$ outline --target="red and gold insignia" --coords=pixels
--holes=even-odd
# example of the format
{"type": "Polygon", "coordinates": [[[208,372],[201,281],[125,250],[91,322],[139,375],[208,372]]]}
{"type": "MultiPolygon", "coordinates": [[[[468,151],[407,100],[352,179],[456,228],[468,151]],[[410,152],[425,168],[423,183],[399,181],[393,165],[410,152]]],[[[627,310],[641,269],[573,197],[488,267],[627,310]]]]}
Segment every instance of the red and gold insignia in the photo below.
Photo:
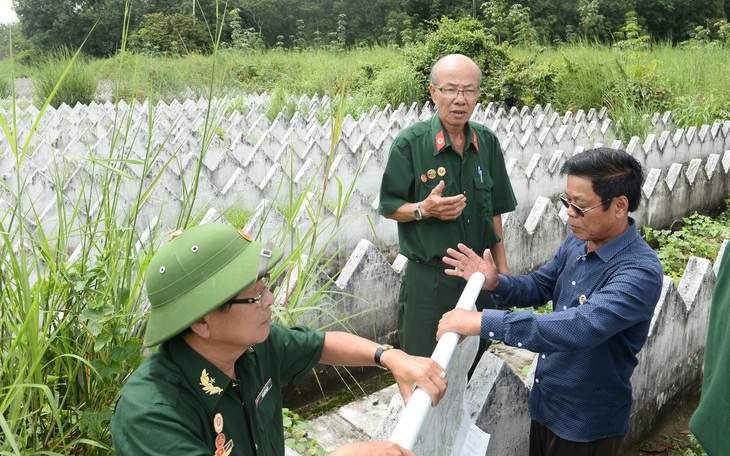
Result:
{"type": "Polygon", "coordinates": [[[215,430],[218,435],[222,432],[224,423],[222,414],[221,413],[217,413],[214,417],[214,430],[215,430]]]}
{"type": "Polygon", "coordinates": [[[250,242],[252,241],[251,237],[244,231],[242,230],[244,229],[240,229],[238,230],[241,236],[245,239],[250,242]]]}
{"type": "Polygon", "coordinates": [[[437,151],[441,151],[445,146],[446,145],[444,133],[443,131],[440,131],[435,137],[437,151]]]}
{"type": "Polygon", "coordinates": [[[216,436],[215,443],[216,448],[223,448],[225,444],[225,434],[221,433],[220,433],[216,436]]]}
{"type": "Polygon", "coordinates": [[[479,149],[477,141],[477,136],[475,132],[472,132],[473,136],[473,143],[476,150],[479,151],[479,149]]]}
{"type": "Polygon", "coordinates": [[[421,177],[422,182],[425,182],[423,183],[427,182],[427,176],[424,174],[422,174],[421,177]]]}
{"type": "Polygon", "coordinates": [[[428,178],[430,179],[434,179],[436,176],[436,171],[433,169],[429,169],[427,173],[428,178]]]}
{"type": "Polygon", "coordinates": [[[438,176],[442,177],[446,175],[446,171],[445,167],[439,167],[437,170],[437,172],[438,176]]]}

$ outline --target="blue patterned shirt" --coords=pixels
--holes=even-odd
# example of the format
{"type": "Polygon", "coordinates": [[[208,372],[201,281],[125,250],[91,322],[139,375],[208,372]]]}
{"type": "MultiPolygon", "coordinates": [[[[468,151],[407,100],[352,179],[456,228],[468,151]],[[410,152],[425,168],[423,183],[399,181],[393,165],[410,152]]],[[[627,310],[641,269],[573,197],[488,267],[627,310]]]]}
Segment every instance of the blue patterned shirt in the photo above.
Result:
{"type": "Polygon", "coordinates": [[[632,397],[630,378],[637,363],[637,354],[645,343],[656,304],[660,296],[663,282],[663,270],[657,256],[636,230],[634,220],[629,218],[630,228],[610,242],[586,255],[586,243],[569,234],[552,259],[535,273],[521,276],[500,276],[500,284],[492,293],[495,304],[502,307],[523,307],[540,306],[552,300],[554,312],[546,314],[536,314],[530,311],[506,312],[502,310],[483,310],[480,337],[504,341],[507,345],[520,347],[539,354],[534,382],[528,402],[531,418],[545,426],[558,436],[568,441],[587,442],[623,435],[629,432],[632,397]]]}

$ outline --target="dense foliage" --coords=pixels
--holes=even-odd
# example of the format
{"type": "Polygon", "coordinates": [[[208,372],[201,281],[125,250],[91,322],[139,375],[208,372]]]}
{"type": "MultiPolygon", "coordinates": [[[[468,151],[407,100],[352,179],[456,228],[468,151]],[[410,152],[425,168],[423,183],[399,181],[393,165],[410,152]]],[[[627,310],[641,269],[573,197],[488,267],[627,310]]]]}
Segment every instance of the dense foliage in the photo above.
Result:
{"type": "MultiPolygon", "coordinates": [[[[268,48],[297,49],[340,49],[376,45],[403,45],[418,41],[442,19],[459,20],[468,17],[477,21],[500,42],[543,45],[581,41],[611,43],[626,38],[626,33],[654,40],[668,40],[676,44],[698,36],[728,42],[727,21],[730,3],[719,0],[580,0],[573,2],[558,0],[494,0],[465,2],[454,0],[375,0],[366,2],[339,0],[106,0],[86,1],[64,0],[13,0],[22,33],[28,38],[31,49],[42,50],[66,46],[76,49],[93,28],[84,51],[92,56],[106,56],[117,52],[122,46],[120,38],[124,29],[137,36],[129,48],[142,52],[180,53],[209,52],[210,48],[191,46],[174,45],[169,48],[160,45],[153,37],[170,30],[170,23],[176,24],[177,35],[199,36],[199,27],[207,28],[209,38],[220,25],[222,43],[230,45],[245,32],[268,48]],[[169,19],[149,18],[149,15],[169,16],[169,19]],[[623,30],[629,22],[633,23],[633,30],[623,30]],[[189,21],[181,21],[180,16],[187,16],[189,21]]],[[[8,31],[0,29],[0,36],[8,31]]]]}

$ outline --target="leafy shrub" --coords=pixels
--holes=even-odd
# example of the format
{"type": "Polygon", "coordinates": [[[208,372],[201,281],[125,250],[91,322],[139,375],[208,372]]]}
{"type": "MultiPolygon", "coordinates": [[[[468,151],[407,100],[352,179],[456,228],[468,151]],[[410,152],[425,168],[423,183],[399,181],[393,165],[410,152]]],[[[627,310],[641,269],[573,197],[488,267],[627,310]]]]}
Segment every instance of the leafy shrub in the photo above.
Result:
{"type": "Polygon", "coordinates": [[[682,219],[681,223],[676,223],[672,228],[664,230],[655,230],[648,227],[644,228],[645,238],[654,247],[663,266],[665,274],[671,276],[677,284],[683,275],[688,259],[692,256],[714,260],[718,253],[724,239],[730,239],[730,199],[727,199],[725,211],[716,219],[696,213],[682,219]]]}
{"type": "Polygon", "coordinates": [[[160,13],[152,13],[145,16],[139,28],[129,39],[129,47],[130,51],[151,55],[161,55],[176,56],[194,53],[209,53],[212,49],[213,41],[204,22],[198,20],[194,17],[177,13],[172,15],[167,15],[160,13]]]}
{"type": "Polygon", "coordinates": [[[99,79],[82,58],[73,61],[69,51],[61,50],[46,55],[40,68],[33,78],[36,101],[40,106],[53,94],[49,104],[55,108],[64,103],[72,107],[78,103],[89,104],[94,98],[99,79]]]}
{"type": "Polygon", "coordinates": [[[512,61],[493,78],[493,86],[487,88],[486,100],[518,107],[526,106],[531,107],[537,104],[544,105],[552,101],[557,89],[559,72],[554,66],[549,63],[540,65],[536,64],[534,57],[526,61],[512,61]]]}
{"type": "MultiPolygon", "coordinates": [[[[486,33],[481,23],[475,19],[465,18],[455,21],[444,17],[440,22],[436,23],[437,30],[427,36],[424,45],[413,45],[406,48],[406,59],[411,68],[418,76],[421,87],[428,87],[431,67],[440,58],[451,53],[460,53],[472,58],[482,71],[483,77],[483,86],[492,87],[496,85],[495,79],[501,70],[509,64],[510,59],[506,48],[497,44],[494,38],[486,33]]],[[[428,92],[424,91],[423,101],[428,100],[428,92]]]]}

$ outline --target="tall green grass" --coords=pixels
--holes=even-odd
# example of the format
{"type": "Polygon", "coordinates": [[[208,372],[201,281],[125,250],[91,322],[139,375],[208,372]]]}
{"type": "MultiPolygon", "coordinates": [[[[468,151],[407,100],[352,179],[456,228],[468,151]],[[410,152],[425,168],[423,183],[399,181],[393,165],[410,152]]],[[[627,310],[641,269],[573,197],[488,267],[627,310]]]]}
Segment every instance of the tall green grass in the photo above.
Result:
{"type": "MultiPolygon", "coordinates": [[[[32,129],[21,138],[17,127],[18,101],[13,97],[9,111],[0,111],[0,126],[9,142],[16,166],[0,183],[7,206],[0,208],[0,283],[0,349],[3,353],[0,363],[0,455],[106,455],[113,451],[108,426],[117,396],[127,376],[143,361],[142,344],[146,298],[143,282],[147,264],[168,228],[158,225],[142,227],[139,218],[141,208],[159,204],[160,214],[168,208],[151,198],[165,170],[177,163],[174,155],[152,174],[153,164],[160,162],[163,146],[152,142],[157,129],[152,103],[147,103],[149,123],[142,128],[146,134],[133,130],[132,111],[117,103],[111,145],[103,151],[89,147],[86,158],[56,157],[45,168],[55,190],[52,204],[58,217],[48,217],[47,206],[24,195],[29,178],[22,164],[35,153],[33,137],[47,110],[80,61],[79,51],[68,57],[58,79],[42,102],[32,129]],[[131,154],[138,137],[148,138],[143,159],[131,154]],[[73,169],[79,177],[76,192],[63,190],[73,169]]],[[[326,254],[326,244],[348,227],[339,218],[353,189],[330,177],[320,186],[311,181],[304,192],[296,191],[290,179],[280,181],[280,196],[271,206],[288,206],[286,226],[278,233],[255,233],[260,238],[273,239],[277,244],[289,246],[290,256],[274,271],[278,281],[277,298],[288,303],[276,311],[284,324],[317,324],[316,320],[302,320],[306,312],[313,310],[347,321],[336,309],[340,296],[327,291],[333,280],[332,265],[337,255],[326,254]],[[337,201],[332,208],[324,204],[328,184],[335,181],[337,201]],[[303,229],[296,215],[306,213],[311,223],[303,229]]],[[[192,174],[182,175],[182,202],[175,228],[185,228],[194,223],[207,208],[197,206],[197,189],[202,161],[216,133],[225,106],[214,101],[226,93],[226,57],[220,60],[204,58],[205,70],[178,84],[208,99],[202,142],[192,174]]],[[[117,64],[117,78],[112,80],[113,98],[139,107],[138,95],[155,101],[169,96],[165,66],[150,73],[152,61],[123,52],[105,64],[117,64]]],[[[332,120],[332,148],[338,141],[346,100],[343,79],[337,97],[339,103],[332,120]]],[[[248,216],[244,209],[222,208],[240,227],[248,216]]],[[[321,173],[329,177],[334,153],[321,162],[321,173]]]]}
{"type": "Polygon", "coordinates": [[[43,58],[33,79],[34,95],[38,105],[44,104],[46,100],[50,100],[49,104],[56,109],[63,103],[73,107],[78,103],[83,104],[88,104],[94,101],[99,79],[90,66],[84,62],[83,58],[77,55],[74,59],[70,52],[66,49],[47,53],[43,58]]]}

